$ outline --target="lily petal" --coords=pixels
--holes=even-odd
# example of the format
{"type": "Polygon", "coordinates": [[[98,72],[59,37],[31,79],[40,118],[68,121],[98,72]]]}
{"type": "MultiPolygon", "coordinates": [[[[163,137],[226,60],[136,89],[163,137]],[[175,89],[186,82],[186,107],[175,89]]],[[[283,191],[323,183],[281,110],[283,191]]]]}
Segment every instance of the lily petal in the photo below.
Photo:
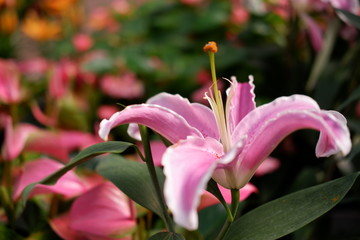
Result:
{"type": "MultiPolygon", "coordinates": [[[[182,97],[178,94],[174,95],[166,93],[160,93],[147,100],[146,104],[158,105],[174,111],[185,119],[189,125],[199,130],[204,137],[210,137],[218,139],[219,138],[219,134],[217,130],[216,121],[213,113],[210,108],[198,103],[190,103],[188,99],[182,97]]],[[[138,129],[136,124],[130,124],[128,132],[130,136],[134,137],[136,139],[140,140],[139,137],[138,129]]]]}
{"type": "Polygon", "coordinates": [[[268,104],[262,106],[249,113],[240,123],[235,130],[232,137],[248,135],[249,136],[246,140],[245,147],[237,160],[232,163],[231,170],[237,174],[238,187],[241,187],[249,181],[256,169],[261,163],[286,136],[295,131],[302,129],[312,129],[320,131],[320,137],[316,149],[316,153],[317,157],[321,157],[328,156],[335,153],[340,152],[344,155],[348,154],[351,148],[351,144],[349,131],[347,127],[345,118],[339,113],[332,111],[326,111],[320,110],[315,104],[311,109],[311,98],[300,95],[295,95],[290,97],[282,97],[268,104]]]}
{"type": "Polygon", "coordinates": [[[9,115],[4,117],[5,132],[5,136],[4,143],[2,149],[2,154],[3,158],[7,161],[11,161],[13,160],[20,155],[23,150],[25,146],[26,142],[31,134],[38,131],[37,127],[30,124],[24,123],[18,124],[17,126],[13,127],[12,119],[9,115]]]}
{"type": "Polygon", "coordinates": [[[132,204],[126,195],[119,190],[116,186],[109,182],[104,182],[106,183],[97,186],[76,199],[73,204],[70,211],[70,228],[78,231],[96,236],[102,236],[123,235],[130,232],[136,226],[135,213],[132,204]],[[90,212],[89,209],[93,209],[90,212]]]}
{"type": "MultiPolygon", "coordinates": [[[[13,199],[17,199],[20,195],[26,186],[37,181],[39,181],[49,175],[63,167],[64,165],[54,160],[46,158],[42,158],[26,163],[23,167],[22,172],[17,180],[14,188],[13,199]]],[[[30,195],[32,196],[40,194],[55,193],[60,194],[66,197],[66,198],[70,198],[79,195],[89,188],[83,182],[75,173],[72,169],[59,179],[59,180],[56,184],[51,186],[39,184],[35,188],[30,195]]]]}
{"type": "Polygon", "coordinates": [[[171,110],[164,107],[158,105],[148,104],[142,104],[138,105],[134,105],[126,107],[123,111],[118,112],[111,116],[109,120],[103,119],[100,124],[99,134],[102,139],[106,140],[111,129],[119,125],[130,123],[134,123],[144,125],[152,129],[160,134],[166,138],[173,143],[175,143],[181,139],[186,139],[187,136],[192,136],[203,137],[200,131],[194,127],[189,124],[182,116],[171,110]]]}
{"type": "Polygon", "coordinates": [[[229,117],[228,115],[229,120],[230,132],[232,132],[240,121],[251,111],[256,108],[254,89],[255,89],[254,81],[252,76],[249,77],[249,82],[245,83],[238,83],[235,77],[231,77],[232,85],[227,91],[228,99],[230,100],[229,111],[229,117]]]}
{"type": "MultiPolygon", "coordinates": [[[[198,210],[200,210],[216,204],[220,203],[218,199],[208,191],[204,191],[201,197],[201,201],[198,210]]],[[[244,187],[240,189],[240,197],[239,201],[243,201],[248,198],[251,194],[257,192],[258,190],[253,184],[249,183],[244,186],[244,187]]],[[[220,185],[218,185],[220,191],[225,200],[228,204],[231,204],[231,190],[225,188],[220,185]]]]}
{"type": "Polygon", "coordinates": [[[198,225],[198,221],[197,208],[200,202],[200,197],[206,187],[207,183],[210,179],[219,158],[223,153],[222,145],[216,140],[212,138],[205,138],[207,139],[192,137],[188,137],[188,138],[168,148],[163,157],[164,172],[166,177],[164,189],[164,193],[167,203],[173,214],[176,223],[190,230],[196,229],[198,225]]]}

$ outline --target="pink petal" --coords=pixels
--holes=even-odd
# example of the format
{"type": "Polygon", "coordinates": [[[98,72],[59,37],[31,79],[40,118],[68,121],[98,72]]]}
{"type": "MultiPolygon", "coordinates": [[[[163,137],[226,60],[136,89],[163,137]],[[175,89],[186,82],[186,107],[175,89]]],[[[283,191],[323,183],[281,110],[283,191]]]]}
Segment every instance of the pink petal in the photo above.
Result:
{"type": "Polygon", "coordinates": [[[99,138],[89,133],[77,131],[62,131],[56,132],[46,130],[38,131],[35,135],[34,133],[27,143],[25,148],[27,151],[47,154],[64,162],[68,162],[70,159],[70,155],[74,150],[83,149],[87,147],[96,143],[100,142],[99,138]]]}
{"type": "Polygon", "coordinates": [[[66,240],[82,240],[86,239],[84,235],[80,232],[78,232],[70,228],[69,223],[70,219],[70,215],[71,214],[67,213],[60,216],[50,220],[50,225],[53,230],[63,239],[66,240]]]}
{"type": "Polygon", "coordinates": [[[251,111],[256,108],[255,97],[254,90],[255,86],[253,83],[253,78],[251,75],[249,78],[249,82],[245,83],[238,83],[235,77],[232,78],[232,85],[227,91],[228,98],[230,98],[229,114],[230,132],[232,132],[240,121],[251,111]]]}
{"type": "Polygon", "coordinates": [[[164,172],[166,177],[164,189],[164,194],[168,205],[174,216],[174,221],[178,224],[190,230],[197,229],[198,223],[197,208],[200,202],[200,197],[204,190],[217,164],[218,159],[223,153],[222,145],[214,139],[210,138],[205,138],[189,137],[168,148],[163,157],[164,172]]]}
{"type": "Polygon", "coordinates": [[[8,104],[12,103],[16,103],[22,100],[24,96],[22,95],[24,95],[21,90],[19,72],[19,70],[16,65],[12,60],[1,60],[0,58],[0,102],[2,102],[8,104]]]}
{"type": "Polygon", "coordinates": [[[306,25],[307,25],[308,29],[309,36],[314,49],[317,51],[320,51],[323,45],[323,36],[322,31],[319,26],[312,18],[305,14],[301,14],[301,16],[306,25]]]}
{"type": "Polygon", "coordinates": [[[270,103],[262,106],[252,111],[242,120],[233,133],[233,138],[240,136],[247,136],[245,147],[237,160],[233,162],[231,167],[233,172],[237,174],[238,187],[241,187],[249,181],[256,169],[261,163],[284,138],[291,133],[297,130],[304,129],[312,129],[320,131],[320,137],[316,149],[316,156],[321,157],[328,156],[335,153],[340,152],[345,155],[351,150],[351,143],[349,131],[347,127],[345,118],[339,113],[332,111],[326,111],[320,110],[315,102],[311,98],[300,95],[294,95],[290,97],[281,97],[270,103]]]}
{"type": "Polygon", "coordinates": [[[85,233],[88,235],[110,237],[114,235],[122,235],[131,231],[136,226],[135,213],[130,199],[115,186],[111,182],[106,182],[94,188],[82,195],[74,201],[70,211],[70,228],[77,231],[85,233]]]}
{"type": "MultiPolygon", "coordinates": [[[[160,93],[147,100],[146,104],[157,105],[166,108],[173,111],[185,119],[190,126],[195,128],[200,131],[203,137],[212,137],[218,139],[219,135],[214,115],[210,108],[198,103],[190,103],[188,99],[184,98],[179,95],[173,95],[166,93],[160,93]]],[[[133,124],[129,129],[129,133],[137,133],[135,129],[130,129],[135,127],[133,124]]],[[[137,135],[135,134],[135,138],[137,135]]]]}
{"type": "Polygon", "coordinates": [[[271,157],[268,157],[260,164],[256,171],[254,175],[257,176],[262,176],[266,174],[270,173],[276,170],[280,167],[280,163],[279,159],[271,157]]]}
{"type": "Polygon", "coordinates": [[[187,136],[194,136],[203,137],[199,130],[193,127],[181,116],[175,112],[162,106],[149,104],[143,104],[139,105],[132,105],[127,107],[122,111],[115,113],[109,120],[103,119],[100,124],[99,135],[100,137],[106,140],[111,129],[119,125],[130,123],[134,123],[141,124],[153,129],[155,131],[166,138],[173,143],[175,143],[181,139],[186,139],[187,136]]]}
{"type": "Polygon", "coordinates": [[[144,87],[142,82],[136,78],[135,74],[130,72],[128,72],[120,76],[107,75],[102,78],[100,82],[100,86],[103,92],[107,94],[109,96],[113,98],[118,98],[133,99],[141,97],[144,93],[144,87]]]}
{"type": "Polygon", "coordinates": [[[339,8],[344,10],[349,11],[355,14],[357,14],[357,13],[359,9],[359,4],[358,0],[329,0],[331,4],[334,8],[339,8]]]}
{"type": "Polygon", "coordinates": [[[55,125],[57,122],[57,114],[53,114],[53,116],[48,116],[43,113],[39,106],[36,102],[33,102],[31,106],[31,110],[33,115],[38,122],[46,126],[55,126],[55,125]]]}
{"type": "MultiPolygon", "coordinates": [[[[56,161],[46,158],[42,158],[34,161],[28,162],[23,166],[22,171],[19,177],[17,178],[16,183],[14,188],[13,199],[17,199],[20,195],[25,187],[30,184],[41,180],[56,171],[63,167],[64,165],[56,161]]],[[[32,192],[30,196],[33,196],[38,194],[55,193],[60,194],[68,198],[76,196],[88,189],[87,188],[82,181],[73,171],[69,171],[62,177],[59,180],[55,185],[47,186],[49,185],[37,185],[32,192]]]]}
{"type": "MultiPolygon", "coordinates": [[[[201,197],[200,206],[199,204],[198,211],[207,207],[220,203],[218,199],[213,195],[210,192],[204,191],[201,197]]],[[[244,201],[247,198],[253,193],[258,191],[256,187],[253,184],[249,183],[244,186],[244,187],[240,189],[240,201],[244,201]]],[[[230,190],[219,185],[218,186],[226,202],[229,204],[231,203],[231,190],[230,190]]]]}
{"type": "MultiPolygon", "coordinates": [[[[153,140],[155,141],[150,141],[151,150],[153,159],[155,166],[162,166],[162,159],[163,155],[167,148],[162,141],[157,141],[153,140]]],[[[138,147],[143,154],[143,147],[140,143],[138,147]]],[[[142,161],[139,156],[138,159],[142,161]]]]}
{"type": "Polygon", "coordinates": [[[5,125],[5,136],[4,143],[2,149],[2,154],[3,158],[7,161],[9,161],[13,160],[19,156],[23,150],[26,142],[30,135],[35,132],[38,131],[38,128],[32,125],[23,123],[13,128],[11,116],[6,116],[4,117],[5,125]]]}

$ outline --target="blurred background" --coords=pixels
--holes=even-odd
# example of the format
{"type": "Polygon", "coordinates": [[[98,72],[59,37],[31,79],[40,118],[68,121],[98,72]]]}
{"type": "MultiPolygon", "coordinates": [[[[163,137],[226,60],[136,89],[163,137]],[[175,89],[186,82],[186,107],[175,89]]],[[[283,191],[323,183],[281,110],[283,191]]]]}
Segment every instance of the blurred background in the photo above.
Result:
{"type": "MultiPolygon", "coordinates": [[[[28,146],[14,156],[7,155],[6,136],[7,122],[10,117],[14,132],[26,123],[51,132],[73,132],[91,135],[91,143],[101,141],[96,137],[99,121],[122,109],[122,105],[146,102],[148,98],[160,92],[177,93],[193,101],[207,104],[202,97],[211,85],[208,57],[201,49],[207,41],[216,41],[220,48],[215,58],[218,78],[229,78],[236,75],[238,82],[248,81],[248,76],[253,74],[256,87],[255,92],[258,106],[283,95],[306,94],[315,99],[323,109],[335,109],[346,116],[353,140],[353,150],[346,158],[336,157],[316,160],[314,151],[318,134],[309,130],[299,131],[286,138],[272,155],[280,161],[280,167],[272,173],[252,179],[259,191],[251,196],[242,206],[244,212],[285,194],[360,170],[360,146],[359,142],[360,122],[360,78],[359,1],[310,0],[113,0],[0,0],[0,118],[1,135],[4,140],[1,163],[23,158],[14,164],[18,166],[34,158],[35,147],[28,146]]],[[[360,239],[360,195],[358,183],[339,205],[321,218],[283,239],[360,239]]],[[[201,212],[202,223],[200,229],[205,239],[211,239],[211,234],[205,226],[212,226],[218,209],[210,208],[201,212]]],[[[114,140],[133,141],[126,135],[126,127],[119,127],[113,134],[114,140]]],[[[82,140],[82,144],[78,143],[66,150],[70,154],[87,144],[82,140]]],[[[221,89],[225,91],[229,82],[220,80],[221,89]]],[[[31,236],[31,230],[26,228],[21,231],[24,236],[31,236]]]]}

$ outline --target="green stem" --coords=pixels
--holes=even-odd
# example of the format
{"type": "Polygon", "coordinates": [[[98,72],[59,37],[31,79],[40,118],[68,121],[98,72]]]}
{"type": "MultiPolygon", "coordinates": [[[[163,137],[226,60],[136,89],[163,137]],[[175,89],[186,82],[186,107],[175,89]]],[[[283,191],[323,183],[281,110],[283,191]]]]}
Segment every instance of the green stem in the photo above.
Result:
{"type": "Polygon", "coordinates": [[[231,194],[232,200],[231,205],[231,209],[233,217],[234,221],[238,210],[240,197],[240,193],[239,189],[231,189],[231,194]]]}
{"type": "Polygon", "coordinates": [[[161,189],[156,172],[153,160],[150,146],[150,142],[148,136],[147,128],[145,126],[139,125],[140,132],[141,136],[147,165],[148,169],[150,175],[157,195],[160,202],[163,213],[165,219],[164,220],[167,228],[169,232],[175,232],[175,230],[171,219],[167,210],[167,208],[163,194],[161,190],[161,189]]]}
{"type": "Polygon", "coordinates": [[[228,214],[228,216],[227,220],[224,224],[221,230],[216,238],[216,240],[220,240],[224,237],[230,226],[235,219],[236,215],[238,211],[240,195],[240,193],[239,189],[231,189],[231,196],[232,198],[230,210],[227,206],[227,208],[225,208],[228,214]]]}
{"type": "Polygon", "coordinates": [[[306,91],[311,92],[314,88],[315,87],[318,80],[326,65],[328,64],[331,53],[333,49],[337,34],[339,30],[340,26],[340,22],[338,19],[334,19],[329,25],[329,26],[325,34],[324,41],[324,43],[320,51],[316,56],[308,81],[306,85],[306,91]]]}

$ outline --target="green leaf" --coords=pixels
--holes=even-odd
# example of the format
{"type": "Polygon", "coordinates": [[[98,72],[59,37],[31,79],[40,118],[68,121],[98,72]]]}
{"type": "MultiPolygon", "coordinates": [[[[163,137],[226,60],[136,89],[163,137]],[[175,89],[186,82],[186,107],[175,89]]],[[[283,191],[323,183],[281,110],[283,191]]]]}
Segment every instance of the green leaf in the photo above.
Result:
{"type": "Polygon", "coordinates": [[[253,210],[236,220],[230,227],[224,239],[230,240],[243,240],[247,239],[256,240],[270,240],[277,239],[290,233],[304,226],[325,213],[339,203],[352,186],[360,172],[337,179],[290,194],[267,203],[253,210]]]}
{"type": "Polygon", "coordinates": [[[227,204],[216,182],[212,179],[210,179],[210,181],[208,183],[207,187],[207,191],[213,194],[220,202],[221,203],[224,205],[226,205],[227,204]]]}
{"type": "Polygon", "coordinates": [[[24,240],[24,238],[17,234],[14,230],[10,229],[5,226],[1,224],[0,225],[0,239],[4,239],[19,240],[24,240]]]}
{"type": "Polygon", "coordinates": [[[340,9],[336,8],[337,13],[344,17],[347,21],[347,22],[351,24],[359,29],[360,29],[360,18],[359,16],[347,11],[340,9]]]}
{"type": "Polygon", "coordinates": [[[161,232],[159,233],[158,233],[150,237],[149,240],[185,240],[185,238],[181,235],[177,233],[165,232],[161,232]]]}
{"type": "Polygon", "coordinates": [[[84,162],[89,160],[95,156],[105,153],[121,153],[131,146],[133,146],[132,143],[116,141],[111,141],[107,142],[104,142],[93,145],[87,148],[80,152],[67,164],[62,168],[40,181],[33,183],[29,185],[23,190],[18,207],[17,212],[17,217],[21,213],[25,206],[27,198],[33,189],[37,184],[41,184],[52,185],[56,183],[63,175],[73,168],[79,165],[84,162]]]}
{"type": "Polygon", "coordinates": [[[344,108],[353,102],[359,99],[360,97],[360,87],[357,87],[356,90],[353,91],[346,101],[345,101],[336,109],[339,111],[343,110],[344,108]]]}
{"type": "MultiPolygon", "coordinates": [[[[165,217],[162,211],[160,200],[157,197],[155,189],[152,183],[151,178],[146,165],[144,163],[127,160],[123,158],[117,158],[111,155],[105,157],[99,164],[96,169],[97,172],[103,176],[108,179],[113,183],[123,192],[129,197],[136,202],[142,206],[152,211],[157,214],[162,218],[165,219],[165,217]]],[[[165,177],[161,169],[156,167],[156,172],[161,188],[163,187],[165,177]]]]}

